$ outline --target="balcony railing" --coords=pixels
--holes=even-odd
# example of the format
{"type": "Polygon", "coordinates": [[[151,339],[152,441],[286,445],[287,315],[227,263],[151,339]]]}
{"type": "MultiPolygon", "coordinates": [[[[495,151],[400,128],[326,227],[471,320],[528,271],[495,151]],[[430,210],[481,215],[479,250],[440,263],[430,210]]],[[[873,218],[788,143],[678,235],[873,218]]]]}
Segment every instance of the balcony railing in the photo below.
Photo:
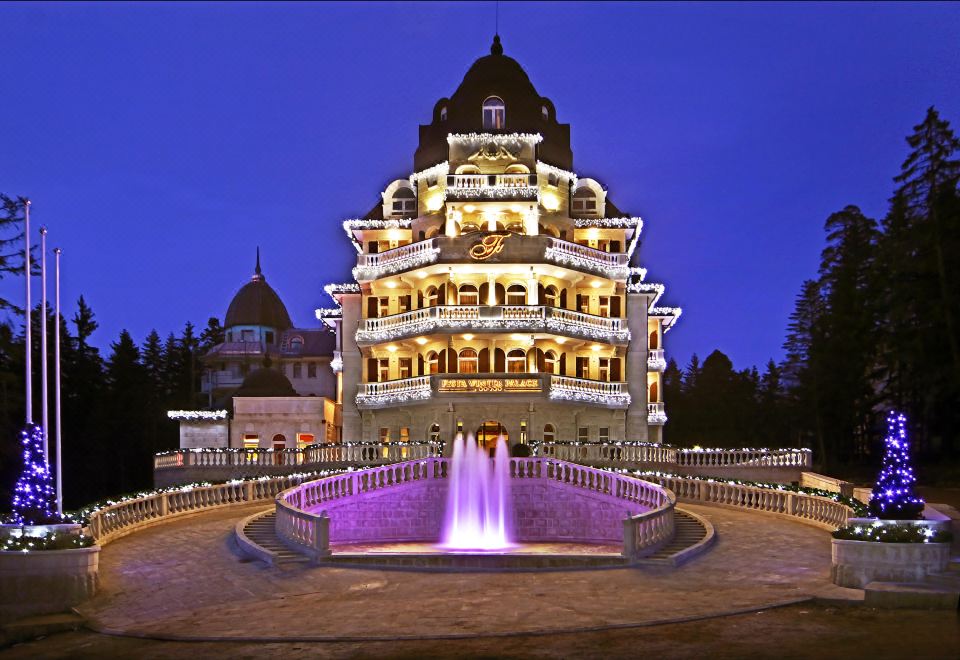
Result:
{"type": "Polygon", "coordinates": [[[629,406],[631,399],[626,382],[612,382],[598,381],[562,376],[551,376],[550,398],[592,403],[609,407],[622,408],[629,406]]]}
{"type": "Polygon", "coordinates": [[[650,349],[648,352],[648,357],[647,361],[649,370],[654,371],[665,371],[666,365],[664,349],[650,349]]]}
{"type": "Polygon", "coordinates": [[[374,254],[358,254],[358,264],[353,270],[354,278],[359,281],[373,280],[391,274],[425,265],[436,261],[440,251],[436,244],[436,239],[429,239],[374,254]]]}
{"type": "Polygon", "coordinates": [[[445,306],[429,307],[380,318],[363,319],[356,334],[356,341],[361,344],[378,343],[445,330],[458,331],[466,329],[482,331],[537,332],[549,332],[567,336],[597,340],[615,344],[626,344],[631,338],[626,319],[597,316],[556,307],[531,305],[445,306]]]}
{"type": "Polygon", "coordinates": [[[448,175],[445,193],[446,198],[463,199],[536,199],[539,193],[537,174],[461,174],[459,175],[448,175]]]}
{"type": "Polygon", "coordinates": [[[356,401],[359,408],[377,408],[417,401],[428,400],[437,395],[491,395],[524,393],[529,394],[547,393],[550,399],[574,401],[619,408],[627,407],[631,401],[626,382],[609,382],[538,373],[471,373],[467,374],[440,374],[376,383],[359,383],[356,401]]]}
{"type": "Polygon", "coordinates": [[[648,424],[661,425],[667,423],[667,416],[665,410],[665,406],[663,402],[654,402],[652,403],[648,403],[647,407],[648,411],[648,424]]]}
{"type": "Polygon", "coordinates": [[[626,253],[608,252],[558,239],[551,238],[545,252],[545,260],[558,264],[596,272],[612,279],[625,279],[629,275],[628,258],[626,253]]]}

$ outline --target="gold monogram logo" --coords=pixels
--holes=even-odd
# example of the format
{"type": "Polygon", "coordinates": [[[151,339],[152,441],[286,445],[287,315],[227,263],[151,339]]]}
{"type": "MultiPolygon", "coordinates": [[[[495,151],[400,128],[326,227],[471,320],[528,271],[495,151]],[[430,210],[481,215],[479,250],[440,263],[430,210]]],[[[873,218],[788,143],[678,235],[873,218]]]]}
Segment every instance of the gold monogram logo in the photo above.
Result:
{"type": "Polygon", "coordinates": [[[510,233],[494,233],[486,236],[472,246],[469,252],[471,257],[475,260],[486,260],[497,254],[503,250],[505,239],[510,236],[510,233]]]}

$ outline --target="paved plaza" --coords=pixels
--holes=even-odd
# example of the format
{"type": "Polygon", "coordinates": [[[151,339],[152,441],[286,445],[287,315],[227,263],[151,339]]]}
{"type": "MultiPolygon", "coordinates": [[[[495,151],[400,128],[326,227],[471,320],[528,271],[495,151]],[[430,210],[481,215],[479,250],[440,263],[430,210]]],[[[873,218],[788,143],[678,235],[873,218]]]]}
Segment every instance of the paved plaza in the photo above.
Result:
{"type": "Polygon", "coordinates": [[[678,569],[646,568],[517,573],[443,573],[292,566],[279,569],[240,559],[233,548],[232,529],[238,519],[264,507],[260,505],[217,510],[146,529],[105,546],[101,559],[101,591],[79,609],[94,629],[167,639],[252,640],[376,640],[597,630],[716,615],[789,603],[819,595],[847,597],[856,592],[835,587],[829,583],[830,545],[828,532],[771,515],[688,505],[692,511],[706,516],[717,528],[719,540],[709,553],[678,569]]]}

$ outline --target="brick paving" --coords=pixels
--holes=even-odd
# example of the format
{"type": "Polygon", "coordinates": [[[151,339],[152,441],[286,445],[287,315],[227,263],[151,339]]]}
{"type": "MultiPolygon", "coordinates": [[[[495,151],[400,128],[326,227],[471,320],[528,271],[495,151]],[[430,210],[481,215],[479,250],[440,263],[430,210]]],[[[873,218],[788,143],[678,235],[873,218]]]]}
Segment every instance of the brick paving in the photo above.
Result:
{"type": "Polygon", "coordinates": [[[105,546],[101,558],[101,592],[78,609],[98,628],[160,637],[251,639],[367,639],[570,630],[649,623],[686,617],[699,617],[776,604],[817,595],[852,593],[829,584],[830,545],[827,531],[769,515],[694,505],[684,505],[709,519],[718,530],[718,542],[709,553],[678,569],[642,568],[530,573],[439,573],[315,567],[294,565],[282,570],[239,558],[232,544],[232,527],[241,518],[263,508],[262,504],[214,511],[143,530],[105,546]]]}

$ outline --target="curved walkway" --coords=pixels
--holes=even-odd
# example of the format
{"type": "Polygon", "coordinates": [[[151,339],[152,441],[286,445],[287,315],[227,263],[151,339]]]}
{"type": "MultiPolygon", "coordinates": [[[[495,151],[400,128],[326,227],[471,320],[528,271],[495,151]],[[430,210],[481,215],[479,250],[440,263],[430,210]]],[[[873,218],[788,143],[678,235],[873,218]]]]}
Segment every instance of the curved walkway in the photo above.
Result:
{"type": "Polygon", "coordinates": [[[539,573],[437,573],[313,567],[296,564],[282,570],[239,558],[232,547],[232,529],[237,520],[265,507],[261,504],[214,511],[150,528],[107,545],[101,555],[101,592],[79,609],[95,630],[165,639],[294,640],[368,640],[541,633],[641,626],[771,607],[820,595],[851,594],[829,583],[830,555],[828,532],[770,515],[685,504],[692,511],[708,518],[717,529],[718,541],[710,552],[677,569],[637,568],[539,573]]]}

